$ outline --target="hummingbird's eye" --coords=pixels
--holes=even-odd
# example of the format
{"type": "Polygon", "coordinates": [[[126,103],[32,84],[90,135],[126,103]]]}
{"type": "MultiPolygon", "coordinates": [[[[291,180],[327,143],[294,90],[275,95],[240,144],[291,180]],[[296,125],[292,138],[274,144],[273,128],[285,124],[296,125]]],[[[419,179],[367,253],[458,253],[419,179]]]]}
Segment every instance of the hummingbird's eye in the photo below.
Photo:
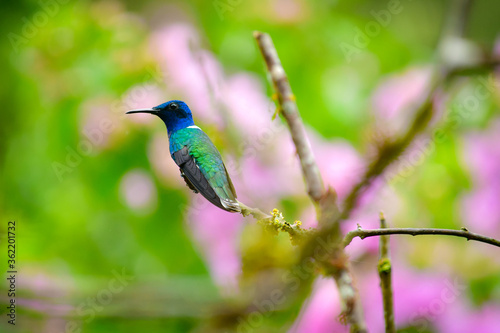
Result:
{"type": "Polygon", "coordinates": [[[178,109],[178,105],[175,103],[171,103],[169,106],[169,107],[171,110],[175,110],[178,109]]]}

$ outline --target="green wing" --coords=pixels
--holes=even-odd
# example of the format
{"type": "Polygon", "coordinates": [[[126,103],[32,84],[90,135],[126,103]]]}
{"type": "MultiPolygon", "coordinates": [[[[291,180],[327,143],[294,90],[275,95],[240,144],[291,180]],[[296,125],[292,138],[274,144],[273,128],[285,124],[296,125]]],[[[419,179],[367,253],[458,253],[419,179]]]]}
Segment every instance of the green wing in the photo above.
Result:
{"type": "MultiPolygon", "coordinates": [[[[219,152],[207,135],[201,130],[197,128],[186,128],[175,132],[175,148],[178,151],[187,146],[189,154],[193,159],[197,167],[217,196],[220,200],[223,207],[229,211],[240,211],[239,205],[236,199],[237,197],[234,187],[219,152]]],[[[201,188],[202,182],[199,185],[190,179],[193,186],[199,190],[202,194],[208,190],[204,188],[201,188]]],[[[187,176],[187,170],[181,169],[187,176]]],[[[195,174],[197,170],[191,170],[191,173],[195,174]]],[[[176,152],[171,154],[175,159],[176,152]]]]}

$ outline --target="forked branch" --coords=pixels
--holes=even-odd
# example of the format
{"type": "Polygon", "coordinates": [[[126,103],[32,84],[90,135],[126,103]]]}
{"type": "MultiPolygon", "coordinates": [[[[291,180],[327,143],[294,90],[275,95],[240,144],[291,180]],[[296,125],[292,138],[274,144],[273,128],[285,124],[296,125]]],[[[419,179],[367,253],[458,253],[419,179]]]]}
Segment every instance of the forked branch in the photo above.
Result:
{"type": "Polygon", "coordinates": [[[319,225],[331,225],[335,229],[333,241],[330,245],[333,250],[330,258],[319,260],[310,253],[302,258],[307,261],[311,256],[318,261],[335,280],[343,303],[343,313],[350,326],[351,332],[367,332],[361,305],[357,291],[353,283],[353,276],[350,270],[349,263],[341,245],[342,238],[339,228],[335,228],[335,221],[337,221],[338,211],[335,192],[332,188],[325,192],[323,181],[311,149],[310,143],[293,94],[289,82],[271,38],[267,33],[255,32],[254,37],[263,56],[278,99],[279,108],[288,125],[300,161],[303,174],[309,196],[318,207],[318,219],[319,225]]]}

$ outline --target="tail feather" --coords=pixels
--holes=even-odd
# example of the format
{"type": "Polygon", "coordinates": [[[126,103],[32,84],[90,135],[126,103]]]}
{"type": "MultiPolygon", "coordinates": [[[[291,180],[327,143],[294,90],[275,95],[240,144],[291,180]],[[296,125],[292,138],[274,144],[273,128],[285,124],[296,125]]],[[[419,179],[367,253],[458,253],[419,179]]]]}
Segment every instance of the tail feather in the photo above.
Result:
{"type": "Polygon", "coordinates": [[[233,201],[222,199],[220,198],[221,203],[227,211],[231,212],[235,212],[239,213],[241,212],[241,208],[238,202],[237,201],[233,201]]]}

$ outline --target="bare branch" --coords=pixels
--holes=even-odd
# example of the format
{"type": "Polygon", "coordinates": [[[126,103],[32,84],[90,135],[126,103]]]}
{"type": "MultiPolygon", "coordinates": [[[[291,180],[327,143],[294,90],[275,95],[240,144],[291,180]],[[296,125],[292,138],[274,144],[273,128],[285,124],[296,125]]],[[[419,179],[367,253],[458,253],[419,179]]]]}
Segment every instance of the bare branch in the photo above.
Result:
{"type": "MultiPolygon", "coordinates": [[[[384,235],[380,237],[380,259],[378,265],[378,271],[380,279],[380,283],[383,299],[384,317],[386,333],[396,333],[394,318],[393,302],[392,279],[392,264],[389,255],[389,236],[384,235]]],[[[380,219],[381,229],[385,229],[387,227],[385,218],[382,212],[380,214],[380,219]]]]}
{"type": "MultiPolygon", "coordinates": [[[[277,94],[279,106],[287,123],[300,160],[302,170],[308,193],[312,200],[319,205],[319,225],[331,225],[336,231],[331,245],[334,250],[331,256],[325,260],[318,260],[335,280],[343,303],[343,312],[352,332],[362,333],[367,331],[357,291],[353,284],[353,278],[347,258],[341,245],[342,240],[340,230],[335,222],[338,216],[338,211],[335,191],[331,189],[325,192],[321,175],[318,168],[302,121],[289,82],[271,38],[267,33],[255,32],[254,36],[263,56],[275,90],[277,94]]],[[[302,258],[304,259],[315,256],[311,254],[302,258]]]]}
{"type": "Polygon", "coordinates": [[[420,235],[444,235],[462,237],[467,239],[489,244],[500,248],[500,240],[498,240],[475,233],[470,232],[465,227],[460,230],[448,229],[422,228],[397,228],[375,229],[366,230],[359,228],[358,229],[347,233],[343,241],[343,246],[345,247],[349,245],[354,238],[359,237],[362,239],[375,236],[398,234],[403,234],[415,236],[420,235]]]}
{"type": "Polygon", "coordinates": [[[324,188],[322,178],[318,168],[302,121],[300,116],[294,95],[272,40],[268,34],[255,31],[254,37],[263,56],[269,73],[278,97],[279,106],[290,130],[291,136],[297,150],[308,193],[314,202],[318,202],[324,193],[324,188]]]}

